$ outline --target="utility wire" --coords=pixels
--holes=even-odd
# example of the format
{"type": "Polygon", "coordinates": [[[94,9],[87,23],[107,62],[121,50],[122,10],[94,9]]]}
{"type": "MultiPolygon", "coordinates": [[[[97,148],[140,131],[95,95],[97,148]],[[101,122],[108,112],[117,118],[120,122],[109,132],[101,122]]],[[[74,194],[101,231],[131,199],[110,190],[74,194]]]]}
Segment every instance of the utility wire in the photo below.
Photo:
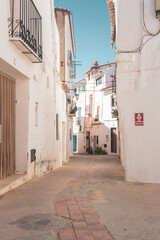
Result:
{"type": "MultiPolygon", "coordinates": [[[[79,86],[82,85],[95,84],[97,83],[95,82],[91,83],[81,83],[79,86]]],[[[114,81],[107,81],[105,82],[100,83],[102,84],[109,83],[116,82],[114,81]]],[[[61,81],[65,83],[66,82],[75,84],[79,82],[74,83],[70,81],[61,81]]],[[[77,87],[78,87],[78,86],[77,86],[77,87]]]]}
{"type": "MultiPolygon", "coordinates": [[[[89,91],[93,92],[97,92],[106,91],[111,91],[113,89],[110,89],[106,88],[108,89],[94,90],[96,89],[90,90],[80,90],[78,91],[85,92],[91,92],[89,91]]],[[[74,91],[76,89],[70,89],[68,90],[74,91]]],[[[113,87],[108,87],[111,88],[113,87]]],[[[115,85],[115,87],[116,87],[116,86],[115,85]]]]}
{"type": "Polygon", "coordinates": [[[145,7],[144,0],[142,0],[142,17],[143,15],[142,20],[142,24],[143,30],[146,30],[144,31],[148,33],[146,34],[142,37],[142,38],[140,46],[136,49],[134,50],[127,51],[121,50],[117,50],[118,55],[120,53],[137,53],[141,51],[144,47],[146,44],[147,43],[154,37],[158,35],[160,33],[160,29],[157,33],[154,34],[149,31],[146,25],[145,20],[145,7]],[[153,36],[144,43],[143,42],[144,38],[148,36],[153,36]]]}

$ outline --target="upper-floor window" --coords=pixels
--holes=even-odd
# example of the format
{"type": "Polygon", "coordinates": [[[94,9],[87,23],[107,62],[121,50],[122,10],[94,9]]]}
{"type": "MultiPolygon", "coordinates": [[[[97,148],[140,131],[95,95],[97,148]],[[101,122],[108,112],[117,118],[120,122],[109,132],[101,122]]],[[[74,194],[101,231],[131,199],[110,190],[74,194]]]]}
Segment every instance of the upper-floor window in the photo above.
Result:
{"type": "Polygon", "coordinates": [[[98,77],[100,78],[96,79],[96,86],[100,85],[101,83],[102,85],[102,77],[98,77]]]}
{"type": "Polygon", "coordinates": [[[81,107],[78,107],[78,121],[82,120],[81,119],[81,107]]]}
{"type": "Polygon", "coordinates": [[[88,74],[88,82],[90,79],[90,74],[88,74]]]}
{"type": "Polygon", "coordinates": [[[82,84],[78,86],[78,94],[80,94],[85,91],[85,84],[82,84]]]}
{"type": "Polygon", "coordinates": [[[77,88],[74,88],[73,93],[74,96],[76,96],[77,92],[77,88]]]}

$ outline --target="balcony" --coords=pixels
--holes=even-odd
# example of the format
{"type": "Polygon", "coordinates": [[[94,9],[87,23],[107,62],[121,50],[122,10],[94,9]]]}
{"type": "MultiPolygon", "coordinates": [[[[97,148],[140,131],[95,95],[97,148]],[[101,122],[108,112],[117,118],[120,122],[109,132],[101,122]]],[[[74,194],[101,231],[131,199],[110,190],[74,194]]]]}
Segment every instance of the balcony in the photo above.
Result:
{"type": "Polygon", "coordinates": [[[9,24],[8,23],[10,41],[12,41],[21,51],[24,54],[34,63],[37,63],[42,62],[42,19],[35,5],[32,0],[12,0],[11,3],[11,16],[8,20],[9,24]]]}
{"type": "Polygon", "coordinates": [[[71,66],[72,64],[72,54],[70,50],[68,50],[67,53],[67,60],[68,66],[71,66]]]}
{"type": "Polygon", "coordinates": [[[73,60],[70,66],[69,75],[71,79],[75,79],[76,77],[76,62],[74,61],[73,60]]]}
{"type": "Polygon", "coordinates": [[[69,112],[68,116],[73,117],[77,116],[76,115],[77,110],[78,110],[76,105],[73,103],[69,106],[69,112]]]}

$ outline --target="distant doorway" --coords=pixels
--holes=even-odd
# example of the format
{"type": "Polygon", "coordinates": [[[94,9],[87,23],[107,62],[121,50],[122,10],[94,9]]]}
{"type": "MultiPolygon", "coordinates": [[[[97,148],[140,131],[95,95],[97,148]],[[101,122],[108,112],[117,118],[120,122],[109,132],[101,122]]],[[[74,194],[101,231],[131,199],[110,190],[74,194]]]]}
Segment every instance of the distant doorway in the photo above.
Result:
{"type": "Polygon", "coordinates": [[[117,129],[115,128],[111,128],[111,152],[113,153],[117,153],[117,129]]]}
{"type": "Polygon", "coordinates": [[[86,150],[90,148],[90,132],[86,132],[86,150]]]}
{"type": "Polygon", "coordinates": [[[77,150],[77,135],[73,135],[73,152],[76,152],[77,150]]]}

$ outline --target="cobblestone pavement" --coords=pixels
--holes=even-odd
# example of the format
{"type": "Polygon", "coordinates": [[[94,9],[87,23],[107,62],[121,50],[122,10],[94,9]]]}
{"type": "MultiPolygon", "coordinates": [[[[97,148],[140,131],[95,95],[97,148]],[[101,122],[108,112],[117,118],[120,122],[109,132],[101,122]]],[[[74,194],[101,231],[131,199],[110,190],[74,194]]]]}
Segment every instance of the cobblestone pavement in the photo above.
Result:
{"type": "Polygon", "coordinates": [[[56,200],[56,211],[57,215],[65,217],[71,219],[71,223],[64,228],[64,229],[60,231],[58,235],[60,240],[113,240],[111,235],[101,221],[100,223],[99,216],[95,212],[85,196],[86,192],[87,186],[90,182],[89,181],[92,168],[95,166],[94,157],[90,157],[89,161],[87,163],[83,169],[79,172],[77,176],[70,181],[59,195],[59,196],[56,200]]]}
{"type": "Polygon", "coordinates": [[[151,184],[133,183],[125,182],[124,177],[124,171],[120,164],[119,159],[115,156],[105,156],[75,155],[69,162],[62,167],[42,177],[33,179],[33,180],[15,189],[0,197],[0,240],[87,240],[160,240],[160,184],[151,184]]]}

